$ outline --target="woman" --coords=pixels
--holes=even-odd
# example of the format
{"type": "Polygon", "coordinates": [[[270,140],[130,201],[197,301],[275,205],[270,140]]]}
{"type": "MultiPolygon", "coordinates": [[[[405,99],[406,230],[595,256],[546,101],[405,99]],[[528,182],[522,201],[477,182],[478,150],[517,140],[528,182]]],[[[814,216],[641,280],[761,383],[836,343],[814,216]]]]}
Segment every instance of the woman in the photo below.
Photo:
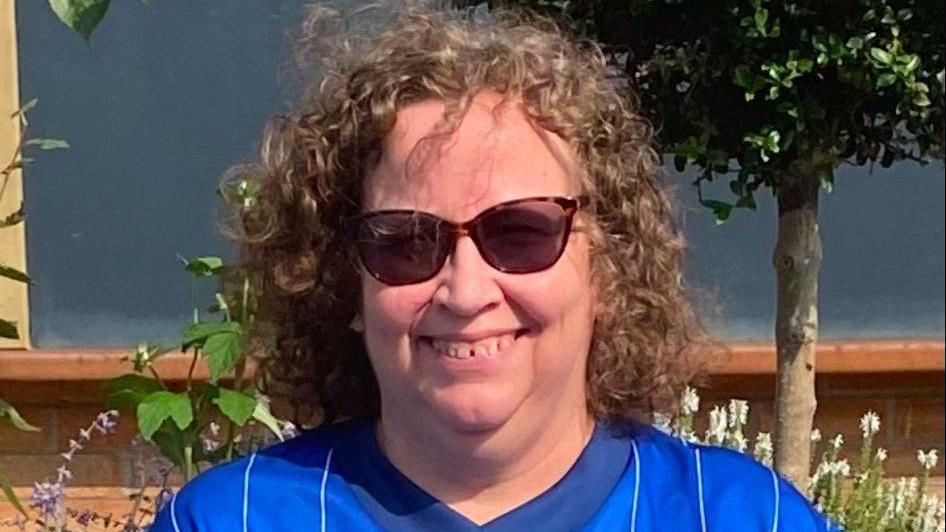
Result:
{"type": "MultiPolygon", "coordinates": [[[[262,191],[256,208],[244,219],[252,229],[243,240],[249,263],[266,283],[259,316],[275,328],[276,343],[261,364],[266,381],[320,420],[320,427],[284,443],[204,473],[179,492],[160,515],[153,530],[721,530],[825,530],[828,525],[796,490],[768,469],[732,451],[688,444],[648,427],[653,413],[673,411],[696,354],[709,345],[687,302],[680,281],[683,244],[672,223],[670,201],[655,179],[660,160],[651,147],[651,130],[610,81],[599,50],[575,43],[546,21],[502,12],[488,18],[414,9],[396,17],[363,47],[350,47],[328,68],[308,110],[270,130],[259,174],[262,191]]],[[[320,11],[306,27],[319,37],[338,22],[320,11]]]]}

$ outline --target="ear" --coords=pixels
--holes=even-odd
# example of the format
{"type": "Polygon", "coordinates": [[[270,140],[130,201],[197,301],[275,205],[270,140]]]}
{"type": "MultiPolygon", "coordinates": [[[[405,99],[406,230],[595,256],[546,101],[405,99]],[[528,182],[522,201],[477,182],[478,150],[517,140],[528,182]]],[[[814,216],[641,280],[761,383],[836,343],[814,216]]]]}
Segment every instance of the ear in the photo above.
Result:
{"type": "Polygon", "coordinates": [[[360,313],[357,313],[353,318],[349,327],[355,332],[360,334],[364,332],[364,324],[362,319],[360,313]]]}

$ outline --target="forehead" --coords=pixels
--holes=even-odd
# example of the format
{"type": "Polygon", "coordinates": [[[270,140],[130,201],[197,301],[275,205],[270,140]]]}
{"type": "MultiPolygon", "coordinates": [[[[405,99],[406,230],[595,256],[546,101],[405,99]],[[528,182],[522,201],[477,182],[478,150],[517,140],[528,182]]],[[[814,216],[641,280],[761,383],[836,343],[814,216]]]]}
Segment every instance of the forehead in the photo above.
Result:
{"type": "Polygon", "coordinates": [[[504,102],[496,93],[481,93],[476,96],[458,128],[447,136],[437,135],[437,128],[443,118],[445,106],[442,102],[429,100],[407,106],[398,112],[395,127],[385,139],[379,164],[365,182],[364,211],[387,209],[414,209],[427,211],[452,220],[466,220],[496,203],[526,197],[578,194],[573,158],[567,144],[556,135],[541,128],[529,120],[515,101],[504,102]]]}

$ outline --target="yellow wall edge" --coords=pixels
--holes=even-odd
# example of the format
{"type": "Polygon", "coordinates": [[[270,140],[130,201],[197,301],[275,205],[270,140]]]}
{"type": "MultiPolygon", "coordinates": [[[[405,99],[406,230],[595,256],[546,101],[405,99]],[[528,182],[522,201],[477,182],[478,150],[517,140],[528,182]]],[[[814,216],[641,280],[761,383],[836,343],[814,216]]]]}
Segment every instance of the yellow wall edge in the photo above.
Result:
{"type": "MultiPolygon", "coordinates": [[[[18,120],[9,118],[11,114],[20,107],[15,9],[15,0],[0,2],[0,167],[5,167],[12,159],[21,134],[18,120]]],[[[0,317],[17,323],[20,340],[0,339],[0,349],[13,348],[30,348],[29,335],[29,321],[28,290],[25,284],[0,277],[0,317]]],[[[0,228],[0,263],[26,272],[25,224],[21,223],[12,227],[0,228]]],[[[0,218],[4,218],[18,209],[23,199],[22,175],[21,171],[13,171],[0,202],[0,218]]]]}

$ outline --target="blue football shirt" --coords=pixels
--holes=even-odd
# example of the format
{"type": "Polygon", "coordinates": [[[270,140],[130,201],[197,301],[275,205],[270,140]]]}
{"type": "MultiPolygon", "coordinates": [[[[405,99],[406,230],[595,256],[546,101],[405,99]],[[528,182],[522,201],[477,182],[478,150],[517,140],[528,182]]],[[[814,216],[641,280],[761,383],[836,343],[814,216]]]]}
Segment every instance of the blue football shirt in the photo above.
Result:
{"type": "Polygon", "coordinates": [[[473,523],[412,483],[385,458],[377,443],[372,422],[353,421],[311,431],[237,461],[211,468],[186,485],[162,510],[151,530],[155,532],[226,531],[457,531],[509,532],[526,530],[599,532],[619,530],[640,531],[725,531],[808,532],[837,530],[789,483],[764,466],[733,450],[688,443],[646,426],[618,427],[598,424],[589,443],[565,476],[540,496],[481,526],[473,523]]]}

